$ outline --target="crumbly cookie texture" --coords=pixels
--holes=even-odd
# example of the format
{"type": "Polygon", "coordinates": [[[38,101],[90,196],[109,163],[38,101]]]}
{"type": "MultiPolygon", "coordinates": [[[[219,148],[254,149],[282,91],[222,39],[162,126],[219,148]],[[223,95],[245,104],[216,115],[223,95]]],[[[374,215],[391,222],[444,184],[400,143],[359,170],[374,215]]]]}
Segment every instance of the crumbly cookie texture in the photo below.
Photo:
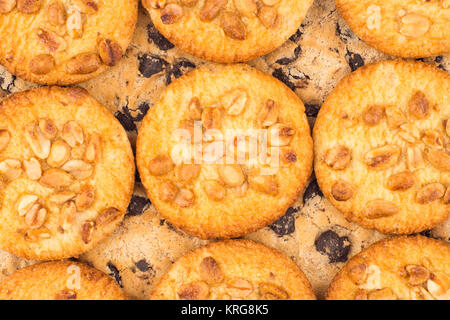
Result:
{"type": "Polygon", "coordinates": [[[262,56],[281,46],[299,27],[313,1],[307,0],[205,0],[176,1],[156,0],[142,0],[143,6],[148,10],[155,25],[169,40],[182,49],[194,55],[207,60],[224,63],[243,62],[262,56]]]}
{"type": "Polygon", "coordinates": [[[409,234],[432,228],[449,217],[450,209],[450,137],[449,133],[450,101],[450,74],[425,64],[398,60],[381,62],[364,67],[346,77],[329,96],[320,111],[314,128],[315,150],[315,171],[321,189],[326,197],[349,219],[369,228],[375,228],[384,233],[409,234]]]}
{"type": "Polygon", "coordinates": [[[245,65],[209,65],[197,69],[174,82],[166,89],[159,103],[152,108],[144,120],[139,132],[137,144],[137,161],[141,179],[154,205],[161,214],[176,226],[195,236],[205,239],[238,237],[266,226],[282,216],[301,194],[305,187],[312,170],[312,139],[302,103],[289,88],[273,78],[245,65]],[[203,134],[203,139],[200,143],[186,142],[172,134],[181,127],[191,138],[203,134]],[[255,135],[246,130],[265,130],[266,142],[259,134],[255,135]],[[199,161],[194,158],[194,152],[202,154],[203,158],[199,161]]]}
{"type": "Polygon", "coordinates": [[[332,282],[327,292],[327,299],[335,300],[448,300],[450,296],[450,267],[449,263],[450,245],[446,242],[432,239],[421,236],[403,236],[383,240],[374,244],[351,259],[344,268],[340,271],[332,282]]]}
{"type": "Polygon", "coordinates": [[[282,300],[290,299],[295,300],[314,300],[315,296],[307,279],[297,265],[284,255],[275,250],[249,240],[230,240],[228,241],[212,243],[189,253],[177,261],[156,287],[150,298],[155,299],[205,300],[203,299],[219,300],[242,299],[282,300]]]}
{"type": "Polygon", "coordinates": [[[0,284],[0,300],[126,300],[127,296],[123,292],[117,283],[112,279],[103,273],[84,264],[70,261],[63,262],[49,262],[38,264],[21,269],[2,281],[0,284]]]}
{"type": "Polygon", "coordinates": [[[65,85],[77,83],[93,78],[118,63],[125,52],[131,40],[137,19],[138,0],[123,1],[122,0],[3,0],[0,4],[0,26],[2,30],[2,40],[0,44],[0,63],[8,68],[10,72],[27,80],[41,84],[54,84],[65,85]]]}
{"type": "Polygon", "coordinates": [[[116,119],[82,88],[44,87],[12,95],[1,102],[0,107],[0,195],[2,202],[0,214],[0,244],[3,249],[19,256],[39,260],[53,260],[75,256],[91,248],[114,230],[123,218],[132,193],[134,181],[134,165],[132,151],[125,132],[116,119]]]}
{"type": "Polygon", "coordinates": [[[336,0],[336,6],[353,31],[365,42],[377,49],[392,55],[403,57],[427,57],[450,53],[450,30],[448,26],[450,15],[450,5],[448,0],[418,1],[408,0],[393,0],[387,1],[379,0],[373,1],[365,0],[361,1],[343,0],[336,0]]]}

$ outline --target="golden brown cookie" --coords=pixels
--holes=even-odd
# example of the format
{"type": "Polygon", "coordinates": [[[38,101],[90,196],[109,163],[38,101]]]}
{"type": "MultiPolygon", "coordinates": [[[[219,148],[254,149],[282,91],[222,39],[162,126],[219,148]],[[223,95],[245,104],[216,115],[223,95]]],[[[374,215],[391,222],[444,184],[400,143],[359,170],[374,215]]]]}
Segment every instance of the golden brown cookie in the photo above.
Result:
{"type": "Polygon", "coordinates": [[[91,248],[115,229],[124,216],[132,193],[134,181],[134,166],[132,150],[124,129],[108,110],[91,97],[83,88],[43,87],[12,95],[0,103],[0,245],[2,249],[22,257],[39,260],[53,260],[75,256],[91,248]]]}
{"type": "Polygon", "coordinates": [[[246,65],[212,65],[201,67],[176,80],[166,89],[158,103],[149,111],[140,128],[137,143],[137,162],[141,179],[154,206],[169,222],[192,235],[205,239],[238,237],[264,227],[281,217],[303,191],[312,170],[312,141],[302,102],[292,91],[276,79],[246,65]]]}
{"type": "Polygon", "coordinates": [[[336,6],[353,31],[365,42],[377,49],[392,55],[403,57],[427,57],[450,53],[450,30],[449,26],[450,16],[450,2],[446,0],[418,1],[412,0],[364,0],[360,1],[346,0],[336,0],[336,6]]]}
{"type": "Polygon", "coordinates": [[[368,228],[374,228],[384,233],[395,234],[409,234],[429,229],[444,221],[450,215],[450,95],[450,74],[423,63],[397,60],[380,62],[361,68],[343,79],[337,87],[328,97],[321,109],[314,128],[315,154],[315,170],[318,182],[324,194],[347,218],[368,228]]]}
{"type": "Polygon", "coordinates": [[[68,261],[63,262],[51,262],[43,263],[24,268],[16,272],[1,282],[0,283],[0,300],[126,300],[127,297],[117,283],[105,274],[84,264],[68,261]]]}
{"type": "Polygon", "coordinates": [[[327,299],[334,300],[450,300],[450,245],[446,242],[420,236],[402,236],[379,241],[349,260],[345,267],[337,274],[327,291],[327,299]]]}
{"type": "Polygon", "coordinates": [[[77,83],[93,78],[118,63],[125,52],[131,40],[137,19],[138,0],[1,0],[0,5],[0,27],[2,31],[0,46],[0,63],[6,67],[12,73],[27,80],[42,84],[54,84],[65,85],[77,83]]]}
{"type": "Polygon", "coordinates": [[[216,300],[246,299],[279,300],[314,300],[315,296],[307,279],[297,265],[287,257],[276,250],[255,242],[247,240],[230,240],[226,241],[213,243],[195,250],[189,253],[175,262],[167,273],[161,280],[152,293],[151,299],[160,300],[203,300],[207,299],[216,300]]]}
{"type": "Polygon", "coordinates": [[[142,0],[144,7],[148,10],[154,24],[161,33],[177,46],[191,54],[207,60],[224,63],[243,62],[265,55],[279,47],[293,34],[297,31],[313,1],[309,0],[187,0],[176,1],[155,0],[142,0]]]}

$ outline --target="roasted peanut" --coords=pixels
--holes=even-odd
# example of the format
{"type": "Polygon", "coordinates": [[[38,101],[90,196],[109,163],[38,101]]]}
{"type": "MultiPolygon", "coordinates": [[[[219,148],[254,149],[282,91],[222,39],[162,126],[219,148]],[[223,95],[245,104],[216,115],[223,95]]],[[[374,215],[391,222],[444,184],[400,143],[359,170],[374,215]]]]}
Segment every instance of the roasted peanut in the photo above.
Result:
{"type": "Polygon", "coordinates": [[[23,161],[23,165],[25,172],[25,173],[29,179],[34,180],[39,180],[42,174],[42,171],[41,166],[39,162],[36,158],[32,158],[29,160],[25,160],[23,161]]]}
{"type": "Polygon", "coordinates": [[[92,73],[98,70],[101,64],[101,61],[99,55],[95,53],[82,53],[75,56],[67,62],[66,69],[69,74],[87,74],[92,73]]]}
{"type": "Polygon", "coordinates": [[[259,124],[263,126],[264,127],[269,127],[277,123],[279,115],[279,109],[274,100],[269,99],[265,104],[258,114],[258,118],[259,124]]]}
{"type": "Polygon", "coordinates": [[[384,107],[378,106],[375,105],[368,108],[364,111],[362,117],[364,122],[369,125],[372,126],[378,125],[384,115],[384,107]]]}
{"type": "Polygon", "coordinates": [[[242,89],[236,89],[231,91],[224,95],[221,99],[221,103],[225,110],[227,110],[227,113],[234,116],[240,115],[242,113],[246,106],[248,98],[248,95],[246,91],[242,89]]]}
{"type": "Polygon", "coordinates": [[[108,39],[104,39],[106,40],[101,41],[99,45],[99,53],[100,57],[104,64],[108,65],[109,66],[114,66],[120,61],[123,54],[123,51],[119,43],[116,41],[108,39]]]}
{"type": "Polygon", "coordinates": [[[339,180],[332,186],[331,193],[334,199],[338,201],[346,201],[352,198],[354,193],[352,185],[342,180],[339,180]]]}
{"type": "Polygon", "coordinates": [[[55,62],[53,56],[48,54],[42,54],[35,56],[30,62],[29,67],[31,72],[35,74],[40,75],[47,74],[53,70],[55,66],[55,62]]]}
{"type": "Polygon", "coordinates": [[[364,211],[367,218],[372,219],[376,219],[380,218],[387,217],[397,214],[399,210],[398,206],[393,203],[389,201],[383,200],[373,200],[368,202],[364,211]]]}
{"type": "Polygon", "coordinates": [[[189,207],[193,205],[195,201],[195,197],[194,193],[190,190],[186,189],[181,189],[176,196],[173,202],[183,208],[189,207]]]}
{"type": "Polygon", "coordinates": [[[0,130],[0,152],[4,151],[7,147],[9,145],[10,139],[11,138],[9,132],[6,130],[0,130]]]}
{"type": "Polygon", "coordinates": [[[325,154],[324,158],[324,162],[331,168],[335,170],[342,170],[346,169],[349,165],[352,159],[352,157],[350,149],[345,146],[336,146],[336,147],[329,149],[325,154]]]}
{"type": "Polygon", "coordinates": [[[218,174],[222,182],[226,185],[230,187],[238,187],[242,185],[245,181],[246,177],[240,165],[218,165],[217,170],[218,174]]]}
{"type": "Polygon", "coordinates": [[[446,189],[442,184],[438,183],[432,183],[425,186],[417,192],[416,201],[420,204],[426,204],[437,200],[442,198],[445,195],[446,189]]]}
{"type": "Polygon", "coordinates": [[[17,0],[17,9],[21,12],[26,14],[30,14],[35,13],[39,11],[41,7],[41,0],[17,0]]]}
{"type": "Polygon", "coordinates": [[[238,15],[232,12],[226,12],[222,13],[220,24],[225,34],[229,37],[236,40],[245,40],[247,36],[246,26],[238,15]]]}
{"type": "Polygon", "coordinates": [[[49,23],[55,26],[63,25],[66,21],[67,17],[67,15],[65,6],[61,1],[57,0],[52,2],[48,5],[47,12],[47,19],[49,23]]]}
{"type": "Polygon", "coordinates": [[[203,281],[210,284],[217,283],[221,282],[222,281],[224,277],[220,268],[217,262],[214,258],[210,257],[205,257],[202,261],[200,265],[200,275],[203,281]]]}
{"type": "Polygon", "coordinates": [[[200,12],[200,19],[203,21],[210,21],[217,17],[222,9],[225,7],[228,2],[228,0],[206,0],[200,12]]]}
{"type": "Polygon", "coordinates": [[[208,298],[209,294],[209,287],[205,282],[201,281],[197,281],[182,285],[178,292],[177,292],[180,299],[185,300],[204,300],[208,298]]]}
{"type": "Polygon", "coordinates": [[[16,0],[0,0],[0,13],[3,14],[9,13],[16,5],[16,0]]]}
{"type": "Polygon", "coordinates": [[[409,265],[405,267],[405,269],[409,276],[408,279],[408,283],[415,286],[416,285],[420,285],[426,282],[430,277],[430,272],[425,268],[421,266],[417,265],[409,265]]]}
{"type": "Polygon", "coordinates": [[[173,183],[170,181],[164,181],[160,183],[159,192],[159,196],[162,201],[166,202],[170,202],[174,201],[179,190],[177,186],[173,183]]]}
{"type": "Polygon", "coordinates": [[[45,171],[40,179],[40,183],[51,188],[55,188],[57,189],[66,187],[70,186],[73,182],[73,179],[71,175],[64,171],[60,169],[50,169],[45,171]]]}
{"type": "Polygon", "coordinates": [[[173,3],[166,5],[161,11],[161,20],[163,24],[173,24],[177,22],[183,17],[184,13],[184,11],[182,7],[174,3],[173,3]]]}
{"type": "Polygon", "coordinates": [[[212,180],[210,180],[205,182],[203,188],[208,197],[209,198],[214,201],[222,201],[226,196],[226,190],[219,182],[212,180]]]}
{"type": "Polygon", "coordinates": [[[174,165],[172,161],[168,156],[163,155],[159,155],[152,159],[149,163],[148,168],[151,175],[157,176],[161,176],[166,174],[170,172],[174,167],[174,165]]]}
{"type": "Polygon", "coordinates": [[[365,163],[371,168],[377,170],[383,170],[389,168],[393,166],[397,163],[400,156],[400,149],[398,146],[390,145],[385,145],[387,146],[380,147],[372,150],[367,153],[364,158],[365,163]]]}
{"type": "Polygon", "coordinates": [[[422,119],[428,117],[431,111],[431,108],[429,102],[424,93],[420,91],[416,91],[409,101],[409,110],[411,115],[418,119],[422,119]]]}

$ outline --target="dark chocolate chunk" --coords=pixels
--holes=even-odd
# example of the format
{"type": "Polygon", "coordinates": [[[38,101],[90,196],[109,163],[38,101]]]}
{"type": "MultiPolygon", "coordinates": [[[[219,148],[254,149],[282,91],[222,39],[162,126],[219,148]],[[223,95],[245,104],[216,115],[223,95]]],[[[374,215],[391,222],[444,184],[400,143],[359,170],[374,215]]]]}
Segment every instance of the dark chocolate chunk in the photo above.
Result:
{"type": "Polygon", "coordinates": [[[138,56],[139,64],[139,70],[143,77],[149,78],[155,74],[157,74],[163,71],[168,65],[168,63],[163,59],[155,55],[147,54],[145,54],[138,56]]]}
{"type": "Polygon", "coordinates": [[[159,32],[153,24],[151,21],[147,26],[147,30],[148,40],[149,43],[152,42],[161,50],[166,51],[171,49],[175,47],[174,45],[159,32]]]}
{"type": "Polygon", "coordinates": [[[187,60],[184,59],[179,61],[172,66],[167,74],[167,76],[166,83],[169,84],[174,80],[180,77],[191,70],[195,68],[196,66],[195,64],[187,60]]]}
{"type": "Polygon", "coordinates": [[[294,51],[293,55],[290,57],[281,58],[275,62],[281,65],[287,65],[297,60],[301,52],[301,47],[299,46],[297,46],[294,51]]]}
{"type": "Polygon", "coordinates": [[[120,275],[120,272],[114,264],[110,261],[107,264],[107,266],[110,271],[109,275],[114,278],[117,283],[122,287],[123,287],[122,283],[122,279],[120,275]]]}
{"type": "Polygon", "coordinates": [[[144,197],[133,195],[130,203],[127,210],[127,214],[131,216],[137,216],[142,214],[149,208],[151,204],[150,200],[144,197]]]}
{"type": "Polygon", "coordinates": [[[322,191],[321,191],[316,179],[315,176],[314,176],[312,180],[306,189],[304,194],[303,199],[304,203],[305,203],[310,199],[317,196],[323,197],[323,195],[322,191]]]}
{"type": "Polygon", "coordinates": [[[287,211],[285,215],[268,227],[273,231],[279,236],[285,236],[291,234],[295,232],[295,215],[298,211],[296,208],[290,207],[287,211]]]}
{"type": "Polygon", "coordinates": [[[335,232],[330,230],[324,232],[315,240],[315,244],[316,250],[325,255],[327,255],[330,263],[343,262],[347,261],[351,246],[351,242],[347,236],[341,237],[335,232]]]}
{"type": "Polygon", "coordinates": [[[151,269],[151,265],[149,265],[145,259],[142,259],[135,263],[136,267],[142,272],[145,272],[151,269]]]}

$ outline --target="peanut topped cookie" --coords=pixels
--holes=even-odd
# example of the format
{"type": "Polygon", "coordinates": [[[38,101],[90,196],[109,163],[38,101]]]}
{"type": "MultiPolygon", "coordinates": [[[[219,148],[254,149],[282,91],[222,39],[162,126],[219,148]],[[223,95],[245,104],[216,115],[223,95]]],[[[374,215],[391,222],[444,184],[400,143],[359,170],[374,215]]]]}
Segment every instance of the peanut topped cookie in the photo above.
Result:
{"type": "Polygon", "coordinates": [[[309,127],[302,102],[290,89],[274,78],[246,65],[208,65],[199,68],[176,80],[166,89],[158,103],[149,111],[139,131],[137,145],[137,163],[141,178],[153,205],[169,222],[190,234],[205,239],[238,237],[266,226],[285,214],[286,210],[295,202],[304,189],[312,170],[312,141],[309,127]]]}
{"type": "Polygon", "coordinates": [[[16,272],[0,283],[0,300],[126,300],[127,297],[116,282],[105,274],[95,269],[83,264],[69,261],[64,262],[51,262],[43,263],[24,268],[16,272]]]}
{"type": "Polygon", "coordinates": [[[327,299],[334,300],[450,300],[450,245],[445,242],[421,236],[408,237],[403,236],[383,240],[374,244],[351,259],[346,265],[336,276],[327,291],[327,299]]]}
{"type": "Polygon", "coordinates": [[[353,31],[365,42],[377,49],[389,54],[402,57],[426,57],[450,53],[450,0],[423,0],[419,1],[413,0],[362,0],[358,1],[350,0],[336,0],[336,6],[353,31]]]}
{"type": "Polygon", "coordinates": [[[131,40],[137,19],[138,0],[0,0],[0,26],[2,33],[0,44],[0,62],[12,73],[27,80],[41,84],[54,84],[65,85],[77,83],[93,78],[119,62],[131,40]]]}
{"type": "Polygon", "coordinates": [[[381,62],[363,67],[343,79],[327,99],[321,109],[314,128],[315,156],[315,170],[318,182],[324,194],[347,218],[368,228],[374,228],[384,233],[399,234],[410,234],[431,228],[448,218],[450,210],[450,74],[423,63],[397,60],[381,62]]]}
{"type": "Polygon", "coordinates": [[[175,262],[153,291],[150,299],[159,300],[229,300],[233,299],[246,300],[314,300],[315,296],[307,279],[299,267],[290,259],[276,250],[255,242],[247,240],[230,240],[226,241],[213,243],[195,250],[189,253],[175,262]]]}
{"type": "Polygon", "coordinates": [[[148,10],[154,24],[161,33],[177,46],[191,54],[207,60],[224,63],[243,62],[265,55],[279,47],[293,34],[297,31],[313,1],[309,0],[142,0],[143,6],[148,10]]]}
{"type": "Polygon", "coordinates": [[[22,257],[38,260],[53,260],[76,256],[89,249],[112,232],[122,220],[131,197],[134,181],[134,166],[132,150],[124,129],[108,110],[92,98],[83,88],[44,87],[13,95],[0,102],[0,248],[22,257]]]}

